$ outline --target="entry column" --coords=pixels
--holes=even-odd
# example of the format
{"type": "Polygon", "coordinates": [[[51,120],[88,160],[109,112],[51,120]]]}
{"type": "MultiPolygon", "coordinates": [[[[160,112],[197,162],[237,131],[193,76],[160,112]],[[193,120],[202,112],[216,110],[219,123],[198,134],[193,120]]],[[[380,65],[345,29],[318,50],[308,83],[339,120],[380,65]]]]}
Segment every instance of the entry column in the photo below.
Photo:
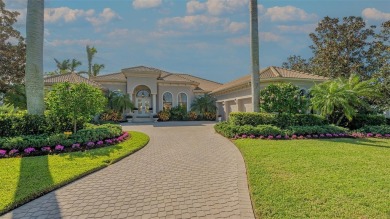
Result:
{"type": "Polygon", "coordinates": [[[156,98],[156,94],[152,94],[153,108],[153,114],[156,114],[157,109],[156,98]]]}

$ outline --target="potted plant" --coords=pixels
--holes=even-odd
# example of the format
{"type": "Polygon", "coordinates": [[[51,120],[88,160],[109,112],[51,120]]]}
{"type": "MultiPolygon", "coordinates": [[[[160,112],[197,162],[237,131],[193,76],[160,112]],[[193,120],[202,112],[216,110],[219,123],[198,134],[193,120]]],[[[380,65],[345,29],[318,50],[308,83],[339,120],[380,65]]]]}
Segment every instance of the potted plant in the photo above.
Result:
{"type": "Polygon", "coordinates": [[[156,113],[155,115],[153,115],[154,122],[158,122],[159,117],[158,116],[156,113]]]}
{"type": "Polygon", "coordinates": [[[222,118],[222,115],[218,115],[218,122],[221,122],[222,118]]]}

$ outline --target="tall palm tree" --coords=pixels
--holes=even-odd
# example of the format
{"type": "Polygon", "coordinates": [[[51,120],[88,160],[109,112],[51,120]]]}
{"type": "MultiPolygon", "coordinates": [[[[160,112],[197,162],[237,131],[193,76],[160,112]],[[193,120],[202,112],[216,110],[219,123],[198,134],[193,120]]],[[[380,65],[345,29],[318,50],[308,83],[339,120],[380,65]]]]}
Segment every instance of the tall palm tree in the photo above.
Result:
{"type": "Polygon", "coordinates": [[[99,75],[101,70],[105,68],[105,65],[103,64],[94,64],[92,67],[92,72],[91,76],[95,77],[99,75]]]}
{"type": "Polygon", "coordinates": [[[26,60],[25,83],[26,88],[27,108],[29,114],[39,115],[43,115],[45,106],[44,101],[44,91],[43,68],[43,53],[44,31],[44,0],[28,0],[27,10],[26,27],[26,60]]]}
{"type": "Polygon", "coordinates": [[[252,66],[251,83],[252,99],[253,111],[255,112],[259,112],[260,110],[260,80],[259,73],[260,69],[259,58],[259,45],[258,22],[258,7],[257,0],[250,0],[250,20],[251,26],[250,30],[251,34],[251,52],[252,66]]]}
{"type": "Polygon", "coordinates": [[[75,59],[72,59],[72,61],[70,63],[69,69],[72,73],[76,71],[76,68],[82,65],[82,62],[75,59]]]}
{"type": "Polygon", "coordinates": [[[91,47],[88,45],[87,44],[86,48],[88,63],[88,76],[91,77],[92,75],[92,61],[94,56],[97,52],[97,51],[95,47],[91,47]]]}

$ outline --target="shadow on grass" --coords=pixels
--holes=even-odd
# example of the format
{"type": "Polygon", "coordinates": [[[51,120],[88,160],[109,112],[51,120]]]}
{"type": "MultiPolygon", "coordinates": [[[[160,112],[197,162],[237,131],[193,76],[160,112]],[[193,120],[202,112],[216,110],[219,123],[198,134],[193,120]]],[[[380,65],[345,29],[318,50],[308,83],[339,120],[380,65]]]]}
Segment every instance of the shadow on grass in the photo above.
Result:
{"type": "Polygon", "coordinates": [[[103,156],[107,156],[116,151],[124,149],[122,148],[124,147],[119,144],[115,145],[109,146],[104,147],[96,148],[83,151],[71,152],[67,153],[59,154],[60,157],[66,157],[66,159],[72,161],[75,159],[80,158],[84,158],[89,157],[87,158],[94,159],[103,156]]]}
{"type": "Polygon", "coordinates": [[[335,142],[339,142],[348,143],[354,145],[365,146],[374,147],[385,148],[390,149],[390,141],[386,140],[387,139],[369,138],[337,138],[335,139],[317,139],[320,141],[335,142]]]}
{"type": "MultiPolygon", "coordinates": [[[[16,192],[15,193],[14,199],[16,203],[23,203],[28,200],[41,196],[50,190],[51,190],[54,183],[50,171],[49,167],[48,156],[40,156],[38,157],[27,157],[21,158],[20,174],[16,192]],[[46,188],[50,188],[49,190],[46,188]]],[[[54,192],[49,195],[45,199],[49,198],[51,200],[46,203],[50,203],[51,213],[53,217],[60,217],[60,211],[56,197],[54,192]]],[[[27,208],[36,207],[41,208],[44,206],[35,206],[43,203],[39,202],[35,202],[33,206],[29,205],[25,205],[20,208],[27,208]]],[[[19,218],[17,209],[13,214],[13,218],[19,218]]],[[[41,216],[39,210],[35,214],[35,216],[41,216]]]]}

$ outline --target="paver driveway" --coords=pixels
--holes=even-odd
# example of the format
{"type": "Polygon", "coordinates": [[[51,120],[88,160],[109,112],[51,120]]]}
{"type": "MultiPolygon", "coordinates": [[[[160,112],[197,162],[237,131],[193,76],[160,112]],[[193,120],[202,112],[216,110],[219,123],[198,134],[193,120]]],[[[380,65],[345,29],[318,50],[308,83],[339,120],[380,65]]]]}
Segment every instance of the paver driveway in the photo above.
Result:
{"type": "Polygon", "coordinates": [[[100,218],[106,217],[114,218],[254,218],[247,186],[244,161],[236,147],[228,140],[214,133],[213,123],[191,122],[168,122],[168,123],[125,125],[123,129],[141,131],[148,134],[151,138],[150,143],[144,149],[117,163],[28,203],[3,216],[3,218],[100,218]]]}

